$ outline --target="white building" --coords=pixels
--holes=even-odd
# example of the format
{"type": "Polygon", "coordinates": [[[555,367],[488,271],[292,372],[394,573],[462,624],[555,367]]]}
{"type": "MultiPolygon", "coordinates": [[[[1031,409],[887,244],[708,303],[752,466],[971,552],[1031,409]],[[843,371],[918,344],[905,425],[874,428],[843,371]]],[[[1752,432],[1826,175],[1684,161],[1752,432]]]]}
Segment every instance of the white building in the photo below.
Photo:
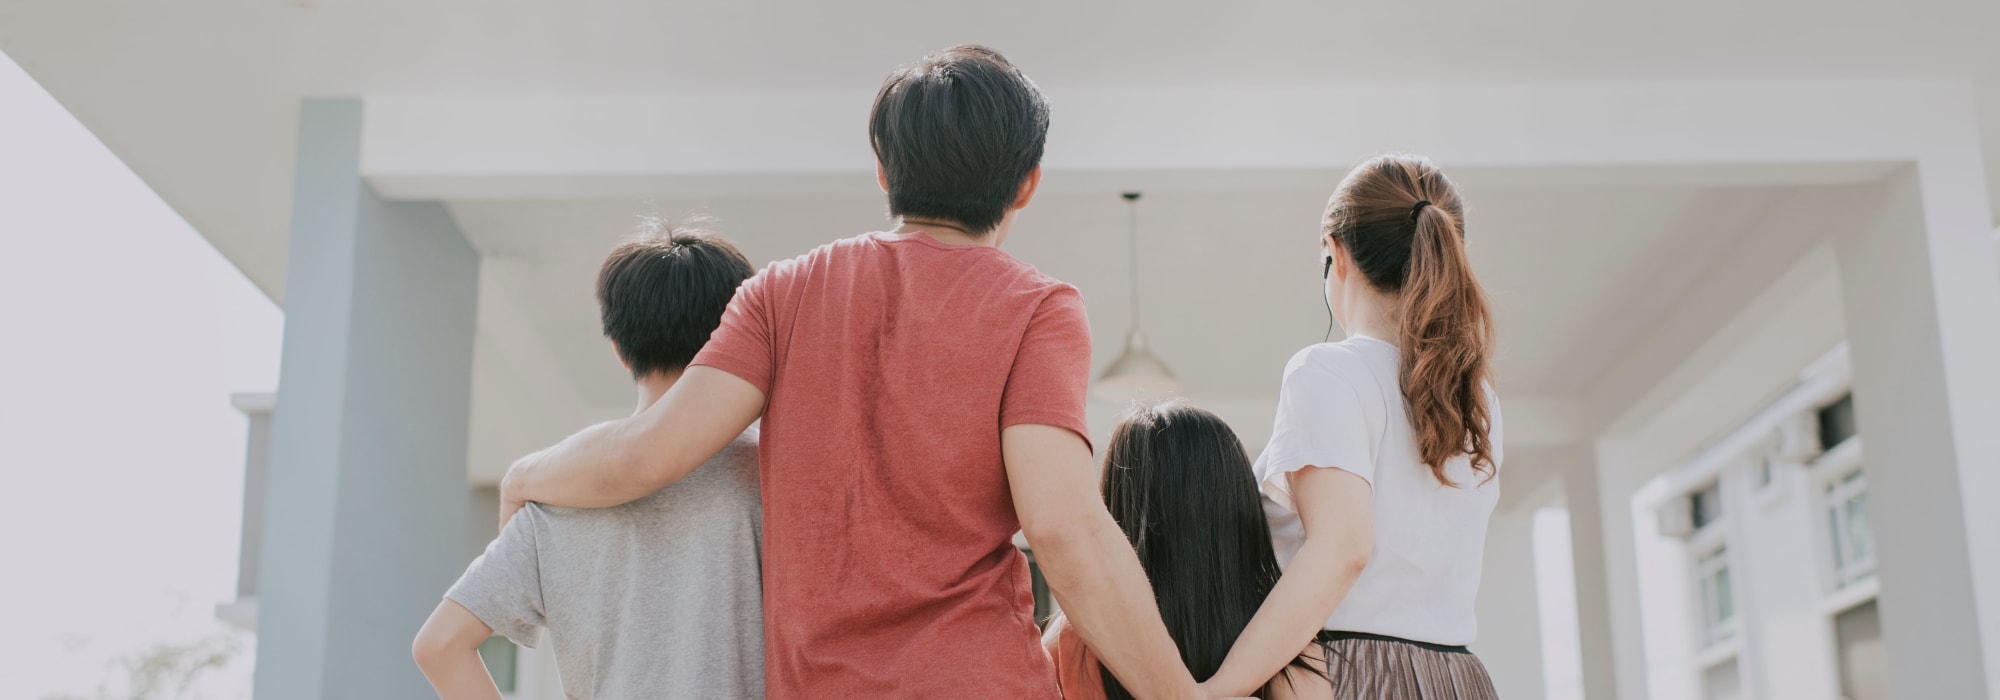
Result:
{"type": "MultiPolygon", "coordinates": [[[[2000,698],[2000,510],[1983,501],[2000,490],[2000,279],[1995,227],[2000,157],[2000,4],[1970,0],[1846,4],[1696,0],[1661,7],[1571,2],[1071,4],[533,2],[89,3],[17,0],[0,4],[0,45],[286,310],[283,382],[275,402],[261,527],[246,535],[246,605],[227,608],[259,630],[259,698],[422,697],[428,690],[407,657],[410,634],[491,530],[492,485],[513,458],[630,408],[630,387],[596,327],[589,283],[598,260],[639,215],[706,213],[754,259],[771,260],[883,224],[864,127],[872,91],[890,67],[942,46],[971,40],[1000,47],[1044,86],[1055,106],[1044,188],[1006,248],[1085,292],[1103,366],[1128,324],[1123,190],[1140,190],[1146,332],[1197,401],[1229,418],[1249,445],[1265,439],[1283,359],[1324,331],[1313,243],[1321,204],[1348,165],[1385,149],[1430,154],[1463,186],[1475,263],[1498,303],[1509,452],[1481,598],[1481,653],[1508,698],[2000,698]]],[[[556,697],[544,663],[522,656],[515,697],[556,697]]],[[[1118,407],[1099,406],[1094,427],[1105,433],[1118,407]]]]}

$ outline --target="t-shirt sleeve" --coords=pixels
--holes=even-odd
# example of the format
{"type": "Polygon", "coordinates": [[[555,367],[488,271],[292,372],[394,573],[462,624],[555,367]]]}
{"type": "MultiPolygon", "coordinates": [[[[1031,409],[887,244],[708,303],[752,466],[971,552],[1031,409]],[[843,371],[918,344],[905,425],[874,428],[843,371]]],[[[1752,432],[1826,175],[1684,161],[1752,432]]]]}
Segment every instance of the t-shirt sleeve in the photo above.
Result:
{"type": "Polygon", "coordinates": [[[1090,439],[1085,414],[1090,368],[1090,334],[1087,317],[1080,294],[1073,288],[1064,287],[1044,298],[1030,319],[1011,368],[1002,398],[1000,428],[1026,424],[1048,425],[1073,430],[1088,443],[1090,439]]]}
{"type": "Polygon", "coordinates": [[[1355,474],[1372,485],[1375,467],[1373,434],[1361,391],[1331,368],[1309,360],[1290,365],[1280,388],[1279,404],[1271,438],[1261,463],[1260,489],[1282,507],[1292,508],[1289,474],[1307,467],[1336,468],[1355,474]]]}
{"type": "Polygon", "coordinates": [[[770,392],[775,366],[775,341],[770,320],[769,291],[774,276],[783,274],[784,267],[774,264],[748,279],[739,287],[725,311],[720,323],[690,365],[710,366],[732,374],[750,383],[767,396],[770,392]]]}
{"type": "Polygon", "coordinates": [[[531,504],[519,512],[444,596],[463,606],[486,625],[520,646],[534,648],[545,621],[545,611],[539,574],[539,559],[536,532],[541,515],[537,506],[531,504]]]}

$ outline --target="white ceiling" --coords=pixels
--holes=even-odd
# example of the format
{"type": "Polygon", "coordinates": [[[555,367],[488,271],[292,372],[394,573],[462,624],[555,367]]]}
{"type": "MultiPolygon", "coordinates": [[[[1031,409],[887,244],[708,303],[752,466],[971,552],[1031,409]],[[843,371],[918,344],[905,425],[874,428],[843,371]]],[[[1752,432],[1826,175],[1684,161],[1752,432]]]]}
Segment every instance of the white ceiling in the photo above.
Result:
{"type": "MultiPolygon", "coordinates": [[[[1502,384],[1509,392],[1568,396],[1581,390],[1716,258],[1756,223],[1775,189],[1601,186],[1467,188],[1469,231],[1475,265],[1494,299],[1502,332],[1502,384]]],[[[1276,189],[1259,191],[1174,191],[1153,193],[1141,204],[1142,290],[1147,330],[1157,350],[1186,381],[1191,394],[1204,397],[1275,396],[1279,371],[1289,354],[1321,337],[1328,323],[1318,287],[1317,226],[1326,190],[1276,189]]],[[[880,195],[761,198],[460,202],[448,206],[470,240],[488,257],[497,292],[526,318],[588,403],[613,409],[629,405],[632,390],[596,327],[591,285],[600,258],[646,214],[707,215],[757,263],[799,254],[825,241],[884,227],[880,195]]],[[[1059,194],[1041,197],[1023,215],[1003,249],[1080,288],[1089,304],[1100,369],[1118,350],[1128,321],[1125,204],[1114,195],[1059,194]]]]}
{"type": "Polygon", "coordinates": [[[1059,85],[1153,85],[1716,77],[1844,77],[1960,73],[1994,57],[1995,4],[1973,0],[1826,3],[1809,0],[1707,0],[1646,4],[1564,0],[1462,0],[1431,3],[1122,1],[1081,3],[1062,0],[942,4],[915,0],[833,3],[757,0],[539,2],[485,0],[321,2],[295,0],[273,7],[278,81],[307,93],[354,94],[421,92],[871,89],[890,67],[942,46],[976,41],[1002,48],[1042,82],[1059,85]]]}
{"type": "MultiPolygon", "coordinates": [[[[1984,0],[1828,3],[1805,0],[1694,0],[1676,3],[1607,3],[1588,0],[1452,0],[1424,3],[1270,1],[929,3],[906,0],[832,3],[720,0],[657,3],[644,0],[371,0],[350,2],[233,0],[184,2],[12,0],[0,4],[0,50],[22,65],[200,231],[266,290],[281,297],[298,97],[448,94],[669,94],[696,91],[871,90],[889,68],[943,45],[976,41],[1001,47],[1052,91],[1114,85],[1284,85],[1785,79],[1936,78],[1971,81],[1980,103],[1989,171],[2000,170],[2000,3],[1984,0]]],[[[1991,177],[1992,201],[2000,207],[2000,177],[1991,177]]]]}

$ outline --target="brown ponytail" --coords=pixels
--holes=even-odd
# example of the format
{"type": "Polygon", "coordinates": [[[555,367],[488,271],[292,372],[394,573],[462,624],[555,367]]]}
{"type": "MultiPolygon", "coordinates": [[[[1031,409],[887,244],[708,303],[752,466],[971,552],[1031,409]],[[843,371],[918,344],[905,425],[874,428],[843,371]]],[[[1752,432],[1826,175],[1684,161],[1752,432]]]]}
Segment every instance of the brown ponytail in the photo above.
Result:
{"type": "Polygon", "coordinates": [[[1442,485],[1457,486],[1444,472],[1448,460],[1467,454],[1474,470],[1490,481],[1496,473],[1490,436],[1491,419],[1486,391],[1495,336],[1484,292],[1472,271],[1464,244],[1463,205],[1447,177],[1424,157],[1391,154],[1373,159],[1355,168],[1332,197],[1324,223],[1325,233],[1339,241],[1372,286],[1399,299],[1401,387],[1422,458],[1442,485]]]}

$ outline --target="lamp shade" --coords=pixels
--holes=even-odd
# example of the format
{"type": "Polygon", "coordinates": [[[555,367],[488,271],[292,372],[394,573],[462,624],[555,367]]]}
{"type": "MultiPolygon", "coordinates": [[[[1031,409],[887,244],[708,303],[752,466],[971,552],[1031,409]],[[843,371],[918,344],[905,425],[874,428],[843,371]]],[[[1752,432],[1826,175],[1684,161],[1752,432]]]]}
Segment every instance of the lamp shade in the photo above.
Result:
{"type": "Polygon", "coordinates": [[[1091,390],[1095,398],[1112,402],[1159,401],[1180,395],[1184,387],[1167,366],[1149,350],[1143,330],[1134,325],[1128,333],[1124,350],[1099,378],[1091,390]]]}

